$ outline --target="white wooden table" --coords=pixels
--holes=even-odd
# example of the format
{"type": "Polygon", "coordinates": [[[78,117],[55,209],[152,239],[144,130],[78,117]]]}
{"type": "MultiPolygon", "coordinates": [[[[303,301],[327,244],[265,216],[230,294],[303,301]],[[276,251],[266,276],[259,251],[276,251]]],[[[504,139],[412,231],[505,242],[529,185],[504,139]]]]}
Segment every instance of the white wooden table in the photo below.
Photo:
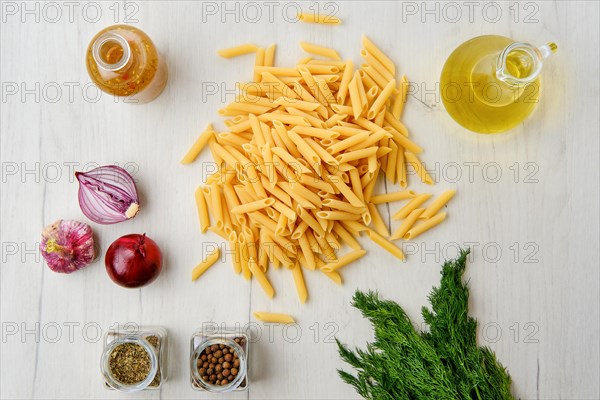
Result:
{"type": "MultiPolygon", "coordinates": [[[[598,11],[598,3],[557,1],[476,3],[358,2],[319,3],[344,20],[343,26],[332,27],[295,23],[293,16],[300,3],[196,3],[189,1],[116,2],[3,2],[0,46],[2,93],[1,111],[2,215],[1,320],[1,398],[211,398],[189,387],[189,336],[206,321],[229,325],[255,323],[249,314],[256,309],[293,313],[300,325],[291,328],[258,326],[263,336],[252,347],[250,389],[231,398],[274,399],[357,399],[357,394],[337,377],[336,368],[342,367],[332,337],[360,347],[373,338],[370,326],[349,303],[355,289],[374,289],[405,306],[417,324],[421,322],[419,310],[432,286],[438,284],[442,259],[456,255],[456,246],[472,245],[474,255],[467,272],[471,287],[471,311],[479,320],[480,344],[490,346],[513,376],[513,394],[523,399],[599,399],[598,148],[598,11]],[[299,305],[290,275],[281,271],[271,275],[279,294],[273,302],[266,299],[259,287],[232,275],[228,261],[192,284],[189,271],[202,257],[203,243],[220,242],[216,236],[199,234],[192,192],[206,175],[200,162],[186,168],[177,162],[207,122],[221,123],[215,111],[231,99],[235,81],[251,79],[252,56],[227,61],[214,55],[217,49],[247,42],[278,45],[276,63],[287,66],[303,56],[297,42],[304,40],[338,48],[343,57],[359,61],[360,37],[365,32],[388,53],[419,90],[410,97],[403,119],[417,142],[426,149],[423,159],[438,181],[433,193],[456,187],[458,194],[448,207],[449,217],[443,225],[412,243],[403,243],[408,259],[402,264],[368,241],[362,241],[370,254],[344,271],[345,285],[340,288],[317,274],[306,274],[311,299],[306,305],[299,305]],[[555,40],[560,50],[543,68],[543,97],[534,115],[514,131],[498,136],[477,135],[460,128],[443,109],[435,88],[444,60],[458,44],[480,34],[499,34],[538,44],[555,40]],[[42,227],[60,218],[87,221],[79,209],[73,171],[116,162],[134,172],[142,197],[142,210],[134,220],[110,226],[93,225],[101,250],[99,261],[71,276],[52,273],[36,253],[42,227]],[[128,21],[146,31],[169,62],[169,85],[159,98],[146,106],[132,106],[99,94],[90,86],[83,59],[90,38],[104,26],[128,21]],[[169,381],[158,391],[129,396],[103,389],[99,363],[102,346],[98,338],[115,323],[163,324],[169,331],[169,381]],[[166,264],[158,281],[140,290],[126,290],[109,281],[101,257],[111,241],[127,233],[144,233],[160,243],[166,264]]],[[[414,182],[417,192],[429,189],[414,182]]],[[[316,3],[302,2],[305,11],[316,3]]]]}

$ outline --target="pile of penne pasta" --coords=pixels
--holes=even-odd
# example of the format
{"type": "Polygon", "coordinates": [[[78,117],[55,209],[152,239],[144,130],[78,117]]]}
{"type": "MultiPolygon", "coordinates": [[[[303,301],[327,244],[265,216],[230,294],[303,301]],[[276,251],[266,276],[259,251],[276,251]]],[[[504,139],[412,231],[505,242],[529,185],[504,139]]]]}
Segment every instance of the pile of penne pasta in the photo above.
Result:
{"type": "MultiPolygon", "coordinates": [[[[401,249],[391,241],[398,239],[413,239],[443,221],[447,214],[440,211],[455,193],[448,190],[426,206],[431,194],[419,194],[407,189],[407,165],[411,165],[422,182],[433,185],[432,179],[418,159],[422,149],[411,139],[400,119],[406,99],[408,81],[403,75],[397,83],[395,64],[367,38],[363,37],[361,55],[366,62],[356,69],[351,61],[342,61],[335,50],[302,42],[301,47],[312,56],[303,59],[294,67],[274,67],[275,45],[265,49],[249,44],[218,52],[225,58],[252,52],[256,53],[253,82],[239,84],[239,94],[234,102],[218,111],[225,118],[226,131],[218,133],[209,125],[183,159],[184,164],[192,162],[207,144],[219,169],[195,193],[202,233],[209,229],[227,240],[233,253],[233,270],[247,279],[256,278],[270,298],[276,293],[266,275],[269,264],[276,268],[283,266],[291,270],[301,302],[305,302],[308,296],[303,274],[305,269],[318,271],[341,285],[340,269],[366,254],[357,240],[361,233],[398,258],[405,259],[401,249]],[[390,234],[377,209],[377,204],[403,200],[407,203],[392,217],[402,222],[396,231],[390,234]],[[403,190],[394,193],[374,194],[373,190],[380,172],[392,183],[398,183],[403,190]],[[344,244],[352,249],[341,256],[344,244]]],[[[194,270],[193,279],[197,278],[220,257],[217,249],[194,270]]]]}

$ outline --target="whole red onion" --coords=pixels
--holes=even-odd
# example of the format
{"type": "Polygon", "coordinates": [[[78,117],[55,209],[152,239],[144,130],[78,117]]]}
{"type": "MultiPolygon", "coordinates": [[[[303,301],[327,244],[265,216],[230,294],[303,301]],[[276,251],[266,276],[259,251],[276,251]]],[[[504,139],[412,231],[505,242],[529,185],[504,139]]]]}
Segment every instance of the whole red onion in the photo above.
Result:
{"type": "Polygon", "coordinates": [[[157,244],[151,239],[144,234],[130,234],[121,237],[113,242],[107,250],[105,258],[105,263],[106,269],[111,279],[120,286],[131,288],[136,288],[144,286],[155,280],[160,273],[162,268],[162,257],[161,252],[157,244]]]}

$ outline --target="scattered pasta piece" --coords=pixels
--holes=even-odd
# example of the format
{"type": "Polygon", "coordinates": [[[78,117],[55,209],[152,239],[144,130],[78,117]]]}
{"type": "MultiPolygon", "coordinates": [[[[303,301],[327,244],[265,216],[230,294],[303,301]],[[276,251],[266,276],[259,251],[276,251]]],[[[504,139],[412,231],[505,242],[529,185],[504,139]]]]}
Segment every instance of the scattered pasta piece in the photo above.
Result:
{"type": "Polygon", "coordinates": [[[193,145],[188,151],[181,161],[180,160],[181,164],[188,164],[194,161],[200,153],[204,147],[208,144],[210,138],[214,135],[214,131],[212,125],[213,124],[209,124],[207,128],[197,139],[193,145]]]}
{"type": "MultiPolygon", "coordinates": [[[[341,60],[339,54],[333,49],[317,45],[302,41],[300,44],[301,48],[306,52],[310,54],[316,55],[328,58],[335,60],[341,60]]],[[[334,72],[333,70],[328,72],[334,72]]],[[[336,70],[339,72],[339,69],[336,70]]]]}
{"type": "Polygon", "coordinates": [[[409,239],[414,239],[418,236],[424,232],[441,223],[446,217],[446,213],[440,213],[431,218],[428,219],[412,227],[409,231],[404,234],[403,238],[408,240],[409,239]]]}
{"type": "Polygon", "coordinates": [[[432,217],[455,195],[456,191],[454,190],[448,190],[440,195],[423,213],[420,217],[422,219],[427,219],[432,217]]]}
{"type": "Polygon", "coordinates": [[[196,280],[218,260],[220,256],[220,251],[218,247],[216,249],[209,253],[202,262],[197,265],[192,272],[192,281],[196,280]]]}
{"type": "Polygon", "coordinates": [[[287,314],[281,313],[274,313],[261,311],[253,312],[254,317],[259,320],[264,322],[271,323],[292,324],[296,323],[293,317],[287,314]]]}
{"type": "Polygon", "coordinates": [[[251,44],[245,44],[238,46],[224,49],[217,51],[218,55],[224,58],[230,58],[238,56],[256,52],[258,50],[258,46],[251,44]]]}
{"type": "Polygon", "coordinates": [[[313,13],[298,13],[298,19],[303,22],[310,23],[314,23],[332,25],[337,25],[341,24],[341,20],[339,18],[328,15],[325,15],[313,13]]]}

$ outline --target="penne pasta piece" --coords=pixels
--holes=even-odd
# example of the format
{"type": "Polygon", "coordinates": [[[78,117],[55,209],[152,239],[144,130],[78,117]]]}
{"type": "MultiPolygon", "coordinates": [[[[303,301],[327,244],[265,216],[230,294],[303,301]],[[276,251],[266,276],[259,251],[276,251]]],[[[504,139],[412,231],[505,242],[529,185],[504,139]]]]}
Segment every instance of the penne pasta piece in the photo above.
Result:
{"type": "Polygon", "coordinates": [[[314,254],[310,246],[310,243],[307,236],[301,236],[298,240],[304,260],[305,264],[308,269],[315,270],[316,266],[314,254]]]}
{"type": "Polygon", "coordinates": [[[388,81],[394,80],[394,74],[389,71],[375,56],[365,49],[361,49],[360,52],[361,57],[363,57],[367,63],[373,67],[382,77],[388,81]]]}
{"type": "Polygon", "coordinates": [[[220,256],[220,251],[218,247],[213,250],[213,251],[209,252],[203,260],[196,266],[192,272],[192,281],[196,280],[218,260],[220,256]]]}
{"type": "Polygon", "coordinates": [[[378,195],[372,196],[370,200],[371,203],[376,204],[386,203],[390,202],[403,200],[415,198],[416,194],[413,190],[405,190],[403,191],[395,192],[378,195]]]}
{"type": "Polygon", "coordinates": [[[389,144],[392,150],[387,158],[387,164],[385,170],[386,177],[390,182],[394,183],[397,181],[396,172],[397,172],[396,165],[397,161],[398,147],[396,143],[392,140],[389,144]]]}
{"type": "Polygon", "coordinates": [[[428,206],[419,218],[422,219],[428,219],[433,217],[442,207],[448,203],[451,198],[455,195],[456,191],[454,190],[448,190],[443,193],[428,206]]]}
{"type": "Polygon", "coordinates": [[[330,48],[325,47],[313,44],[307,42],[301,41],[300,45],[303,50],[308,53],[328,58],[335,60],[341,60],[341,59],[336,51],[330,48]]]}
{"type": "Polygon", "coordinates": [[[257,311],[253,313],[255,318],[261,321],[269,323],[293,324],[295,323],[294,318],[287,314],[279,313],[274,313],[261,311],[257,311]]]}
{"type": "Polygon", "coordinates": [[[386,239],[375,231],[369,229],[366,232],[370,239],[381,247],[383,248],[400,260],[404,260],[405,258],[402,250],[391,242],[386,239]]]}
{"type": "Polygon", "coordinates": [[[320,79],[324,80],[329,83],[337,82],[340,78],[340,68],[334,65],[328,65],[324,64],[320,65],[312,64],[304,64],[311,74],[320,79]]]}
{"type": "Polygon", "coordinates": [[[268,271],[268,262],[269,262],[268,258],[268,254],[264,249],[262,246],[258,248],[258,261],[257,263],[259,268],[265,273],[268,271]]]}
{"type": "Polygon", "coordinates": [[[386,110],[385,106],[381,108],[380,111],[373,120],[373,123],[375,123],[375,125],[383,127],[384,123],[386,110]]]}
{"type": "Polygon", "coordinates": [[[210,197],[211,201],[210,201],[215,219],[215,227],[219,230],[223,229],[224,224],[223,223],[223,207],[221,201],[219,186],[215,183],[213,183],[210,188],[210,197]]]}
{"type": "Polygon", "coordinates": [[[394,100],[391,113],[395,119],[400,120],[406,101],[409,83],[406,77],[406,75],[402,75],[398,89],[399,93],[394,100]]]}
{"type": "Polygon", "coordinates": [[[300,300],[300,303],[304,304],[308,298],[308,294],[303,274],[302,269],[299,263],[296,263],[292,269],[292,273],[296,288],[297,293],[300,300]]]}
{"type": "Polygon", "coordinates": [[[231,210],[231,213],[238,214],[249,213],[269,207],[275,205],[275,200],[272,198],[266,198],[258,200],[252,202],[233,207],[231,210]]]}
{"type": "Polygon", "coordinates": [[[361,115],[366,113],[368,108],[368,102],[365,88],[363,84],[362,79],[360,79],[360,75],[356,74],[357,80],[357,85],[361,102],[361,115]]]}
{"type": "Polygon", "coordinates": [[[412,227],[424,210],[423,208],[419,208],[414,210],[403,220],[401,224],[395,232],[391,235],[390,240],[395,240],[403,238],[406,233],[412,227]]]}
{"type": "Polygon", "coordinates": [[[403,235],[403,239],[408,240],[412,240],[421,234],[425,232],[444,221],[446,217],[446,212],[440,213],[415,225],[410,229],[403,235]]]}
{"type": "Polygon", "coordinates": [[[344,182],[341,177],[332,175],[328,175],[328,179],[341,193],[350,203],[352,205],[356,207],[364,207],[364,204],[344,182]]]}
{"type": "Polygon", "coordinates": [[[274,66],[275,54],[276,46],[277,45],[273,44],[269,46],[268,46],[265,52],[263,65],[266,66],[274,66]]]}
{"type": "Polygon", "coordinates": [[[297,217],[296,213],[290,208],[280,201],[276,200],[273,206],[274,210],[275,209],[283,215],[285,215],[288,220],[292,222],[296,221],[297,217]]]}
{"type": "Polygon", "coordinates": [[[301,238],[308,227],[308,225],[305,221],[301,221],[296,227],[292,234],[292,239],[299,239],[301,238]]]}
{"type": "Polygon", "coordinates": [[[280,214],[278,220],[275,231],[275,235],[280,236],[280,235],[284,235],[284,233],[287,227],[287,222],[288,222],[287,218],[284,214],[280,214]]]}
{"type": "Polygon", "coordinates": [[[365,207],[357,207],[347,202],[335,199],[325,199],[322,203],[324,206],[349,213],[357,215],[361,215],[365,211],[365,207]]]}
{"type": "Polygon", "coordinates": [[[372,86],[374,87],[369,88],[366,93],[367,97],[367,101],[369,105],[369,107],[371,106],[377,97],[379,93],[379,88],[376,86],[372,86]]]}
{"type": "Polygon", "coordinates": [[[362,249],[360,250],[355,250],[342,256],[338,257],[337,261],[328,263],[320,267],[321,270],[325,272],[331,272],[336,271],[341,268],[357,260],[362,257],[368,252],[362,249]]]}
{"type": "Polygon", "coordinates": [[[338,122],[343,120],[347,118],[349,116],[346,114],[335,114],[329,118],[325,123],[328,128],[332,128],[335,127],[338,122]]]}
{"type": "Polygon", "coordinates": [[[237,233],[234,231],[229,234],[228,241],[229,239],[232,255],[232,264],[234,272],[239,275],[242,271],[241,255],[241,251],[237,237],[237,233]]]}
{"type": "Polygon", "coordinates": [[[416,173],[419,177],[422,182],[431,185],[433,184],[433,180],[424,167],[421,162],[416,155],[410,152],[405,151],[404,155],[407,162],[411,164],[416,173]]]}
{"type": "Polygon", "coordinates": [[[219,50],[218,49],[217,54],[224,58],[230,58],[246,54],[252,53],[257,51],[258,46],[251,44],[246,44],[238,46],[219,50]]]}
{"type": "MultiPolygon", "coordinates": [[[[313,209],[317,206],[304,197],[299,193],[295,192],[293,187],[291,186],[289,182],[279,181],[277,185],[296,202],[305,209],[313,209]]],[[[318,202],[320,205],[320,198],[318,202]]],[[[318,200],[318,194],[317,197],[318,200]]]]}
{"type": "Polygon", "coordinates": [[[257,280],[261,286],[265,293],[269,298],[273,298],[275,294],[275,291],[271,285],[265,274],[258,266],[254,258],[250,258],[248,261],[248,267],[252,274],[257,280]]]}
{"type": "Polygon", "coordinates": [[[347,231],[341,223],[337,222],[333,225],[333,231],[340,237],[342,241],[355,250],[361,249],[360,245],[348,230],[347,231]]]}
{"type": "Polygon", "coordinates": [[[213,129],[212,124],[209,124],[204,132],[197,138],[195,142],[185,155],[180,162],[182,164],[188,164],[194,161],[200,153],[204,147],[208,144],[209,139],[214,136],[215,133],[213,129]]]}
{"type": "MultiPolygon", "coordinates": [[[[360,117],[364,108],[362,104],[362,100],[360,94],[358,82],[359,79],[357,74],[355,73],[349,84],[348,91],[349,91],[351,106],[351,115],[353,115],[355,119],[360,117]]],[[[336,105],[331,107],[336,111],[336,107],[341,110],[341,106],[336,105]]],[[[345,109],[346,112],[349,111],[345,109]]]]}
{"type": "Polygon", "coordinates": [[[390,138],[393,136],[385,130],[380,130],[376,132],[370,132],[370,135],[361,143],[353,146],[347,149],[351,151],[358,150],[364,148],[369,147],[377,143],[381,140],[385,138],[390,138]]]}
{"type": "MultiPolygon", "coordinates": [[[[375,84],[378,88],[383,89],[386,85],[388,82],[383,75],[380,74],[372,65],[368,64],[361,64],[361,69],[375,84]]],[[[369,81],[367,80],[365,79],[365,81],[369,81]]],[[[395,92],[395,87],[394,90],[395,92]]]]}
{"type": "Polygon", "coordinates": [[[322,219],[337,220],[357,220],[361,218],[361,214],[357,214],[341,211],[320,211],[316,213],[318,218],[322,219]]]}
{"type": "Polygon", "coordinates": [[[343,281],[341,275],[336,271],[325,271],[321,270],[322,273],[324,274],[335,283],[338,285],[342,285],[343,283],[343,281]]]}
{"type": "Polygon", "coordinates": [[[314,23],[330,25],[337,25],[341,24],[341,20],[339,18],[328,15],[319,14],[315,13],[298,13],[298,20],[303,22],[310,23],[314,23]]]}
{"type": "Polygon", "coordinates": [[[367,158],[377,153],[379,149],[378,147],[371,147],[348,152],[336,156],[336,159],[340,164],[365,158],[367,158]]]}
{"type": "Polygon", "coordinates": [[[344,104],[348,93],[348,87],[353,75],[354,66],[351,60],[347,60],[345,65],[343,74],[340,83],[336,97],[337,104],[344,104]]]}
{"type": "Polygon", "coordinates": [[[420,194],[413,198],[408,203],[392,216],[392,219],[403,219],[407,218],[409,214],[420,206],[429,199],[433,195],[429,194],[420,194]]]}
{"type": "Polygon", "coordinates": [[[271,122],[278,121],[284,124],[293,125],[307,126],[311,126],[310,122],[305,118],[303,117],[280,113],[267,113],[259,116],[259,120],[266,122],[271,122]]]}
{"type": "Polygon", "coordinates": [[[370,40],[363,34],[362,42],[364,49],[374,56],[392,75],[395,75],[395,66],[392,60],[387,56],[370,40]]]}
{"type": "Polygon", "coordinates": [[[298,217],[310,227],[314,231],[322,235],[326,232],[324,230],[322,227],[314,217],[306,210],[300,205],[298,205],[297,210],[298,217]]]}
{"type": "Polygon", "coordinates": [[[337,132],[326,129],[312,127],[300,126],[296,126],[293,130],[299,134],[307,136],[315,137],[321,139],[336,139],[341,135],[337,132]]]}
{"type": "MultiPolygon", "coordinates": [[[[385,118],[385,122],[387,122],[393,129],[402,134],[405,138],[408,137],[408,130],[404,125],[404,124],[397,119],[388,111],[386,111],[385,118]]],[[[414,151],[411,149],[407,147],[407,149],[417,153],[421,151],[414,151]]]]}
{"type": "Polygon", "coordinates": [[[390,235],[389,231],[384,222],[376,206],[372,203],[368,203],[367,205],[370,213],[375,231],[381,235],[385,237],[389,237],[390,235]]]}
{"type": "Polygon", "coordinates": [[[363,131],[333,144],[327,148],[327,152],[331,154],[335,154],[358,145],[363,142],[372,134],[368,131],[363,131]]]}
{"type": "Polygon", "coordinates": [[[298,149],[308,161],[310,166],[313,168],[319,173],[320,171],[321,160],[317,154],[293,129],[287,132],[289,137],[294,143],[298,149]]]}
{"type": "Polygon", "coordinates": [[[361,79],[365,88],[369,88],[376,87],[379,89],[379,87],[375,81],[363,70],[359,68],[358,72],[361,79]]]}
{"type": "Polygon", "coordinates": [[[397,154],[396,169],[397,169],[396,173],[396,177],[398,182],[402,188],[407,188],[407,183],[406,165],[404,155],[404,149],[399,148],[397,154]]]}
{"type": "MultiPolygon", "coordinates": [[[[337,165],[338,163],[336,159],[325,149],[319,144],[313,140],[309,138],[305,138],[306,143],[315,151],[321,160],[330,165],[337,165]]],[[[311,183],[308,179],[304,184],[311,185],[311,183]]],[[[317,181],[312,180],[315,184],[317,181]]],[[[324,183],[326,182],[318,181],[324,183]]]]}
{"type": "MultiPolygon", "coordinates": [[[[265,50],[265,49],[261,47],[256,50],[255,63],[255,67],[259,67],[260,67],[264,66],[265,50]]],[[[257,72],[256,68],[255,68],[254,73],[253,80],[256,82],[260,82],[261,78],[261,73],[257,72]]]]}
{"type": "Polygon", "coordinates": [[[313,111],[317,109],[321,104],[314,102],[310,102],[297,99],[289,98],[290,97],[281,96],[275,100],[274,104],[276,105],[288,107],[293,107],[300,110],[313,111]]]}
{"type": "Polygon", "coordinates": [[[208,210],[202,187],[198,187],[195,192],[195,197],[197,208],[200,226],[201,232],[205,233],[210,225],[210,222],[208,210]]]}
{"type": "Polygon", "coordinates": [[[382,110],[385,104],[395,90],[396,81],[393,79],[387,83],[381,92],[377,97],[373,103],[367,114],[367,119],[371,120],[375,118],[378,113],[382,110]]]}
{"type": "MultiPolygon", "coordinates": [[[[311,127],[320,128],[325,128],[325,124],[322,120],[317,117],[317,111],[304,111],[297,109],[293,107],[286,107],[286,111],[291,115],[292,115],[304,118],[310,123],[311,127]]],[[[298,128],[300,126],[294,126],[294,129],[298,128]]],[[[319,106],[322,107],[322,105],[319,106]]]]}

